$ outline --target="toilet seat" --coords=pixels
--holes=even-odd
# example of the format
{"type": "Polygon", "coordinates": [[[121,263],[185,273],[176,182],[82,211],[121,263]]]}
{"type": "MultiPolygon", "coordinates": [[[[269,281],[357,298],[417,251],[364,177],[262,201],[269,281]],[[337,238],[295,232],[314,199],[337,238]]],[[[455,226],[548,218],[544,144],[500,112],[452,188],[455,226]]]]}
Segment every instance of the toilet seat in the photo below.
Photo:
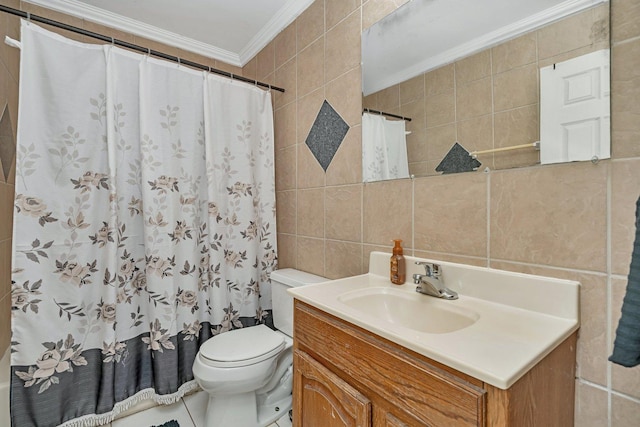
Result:
{"type": "Polygon", "coordinates": [[[268,359],[281,352],[285,346],[285,340],[283,335],[272,330],[264,324],[252,327],[242,328],[217,335],[207,340],[200,348],[199,352],[202,362],[209,366],[224,368],[231,368],[252,365],[268,359]]]}

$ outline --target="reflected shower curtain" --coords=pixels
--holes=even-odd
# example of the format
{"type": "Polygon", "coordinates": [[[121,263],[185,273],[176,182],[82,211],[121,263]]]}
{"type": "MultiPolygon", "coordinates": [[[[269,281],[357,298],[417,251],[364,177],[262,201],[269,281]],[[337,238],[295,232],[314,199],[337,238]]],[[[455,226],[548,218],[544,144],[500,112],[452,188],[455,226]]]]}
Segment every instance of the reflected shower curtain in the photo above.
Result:
{"type": "Polygon", "coordinates": [[[362,143],[363,163],[362,167],[363,181],[366,182],[409,177],[408,162],[404,120],[387,120],[384,116],[368,113],[363,113],[362,120],[362,143]]]}
{"type": "Polygon", "coordinates": [[[276,263],[273,127],[270,94],[252,86],[206,74],[110,46],[88,45],[69,40],[23,21],[17,167],[13,243],[12,298],[11,418],[13,426],[102,425],[139,399],[152,398],[161,403],[173,402],[195,387],[191,367],[200,344],[214,334],[270,321],[271,296],[268,275],[276,263]]]}

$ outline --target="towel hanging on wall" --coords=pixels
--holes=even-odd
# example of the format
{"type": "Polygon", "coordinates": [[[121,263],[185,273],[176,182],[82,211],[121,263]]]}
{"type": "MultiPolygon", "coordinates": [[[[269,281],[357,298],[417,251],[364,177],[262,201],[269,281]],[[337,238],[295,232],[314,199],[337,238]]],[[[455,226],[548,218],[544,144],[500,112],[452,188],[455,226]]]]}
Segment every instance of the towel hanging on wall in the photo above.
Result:
{"type": "Polygon", "coordinates": [[[636,203],[636,232],[627,284],[626,293],[623,302],[621,317],[617,328],[613,351],[613,354],[609,357],[609,361],[627,367],[633,367],[640,364],[640,197],[636,203]]]}

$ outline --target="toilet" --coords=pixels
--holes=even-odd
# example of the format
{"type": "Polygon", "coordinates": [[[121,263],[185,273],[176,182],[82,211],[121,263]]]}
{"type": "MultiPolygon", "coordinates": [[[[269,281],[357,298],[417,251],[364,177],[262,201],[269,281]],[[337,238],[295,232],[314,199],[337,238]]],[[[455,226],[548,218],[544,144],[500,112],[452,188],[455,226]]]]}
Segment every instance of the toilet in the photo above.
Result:
{"type": "Polygon", "coordinates": [[[273,319],[277,332],[264,325],[238,329],[217,335],[207,340],[200,348],[193,365],[193,374],[198,384],[209,396],[205,420],[205,426],[263,427],[267,426],[288,413],[292,405],[292,394],[293,297],[286,292],[288,288],[326,281],[325,278],[293,269],[274,270],[270,275],[272,294],[273,319]]]}

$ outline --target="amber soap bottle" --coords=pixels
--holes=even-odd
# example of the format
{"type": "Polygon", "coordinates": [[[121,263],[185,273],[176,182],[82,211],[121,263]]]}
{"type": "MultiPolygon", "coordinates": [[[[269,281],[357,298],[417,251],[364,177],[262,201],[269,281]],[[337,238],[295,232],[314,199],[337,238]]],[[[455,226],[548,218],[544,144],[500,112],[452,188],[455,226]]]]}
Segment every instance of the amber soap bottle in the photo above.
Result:
{"type": "Polygon", "coordinates": [[[394,245],[391,258],[390,259],[390,279],[392,283],[397,285],[401,285],[405,283],[406,274],[405,265],[405,259],[403,255],[403,249],[401,245],[402,240],[396,239],[398,240],[394,240],[394,245]]]}

